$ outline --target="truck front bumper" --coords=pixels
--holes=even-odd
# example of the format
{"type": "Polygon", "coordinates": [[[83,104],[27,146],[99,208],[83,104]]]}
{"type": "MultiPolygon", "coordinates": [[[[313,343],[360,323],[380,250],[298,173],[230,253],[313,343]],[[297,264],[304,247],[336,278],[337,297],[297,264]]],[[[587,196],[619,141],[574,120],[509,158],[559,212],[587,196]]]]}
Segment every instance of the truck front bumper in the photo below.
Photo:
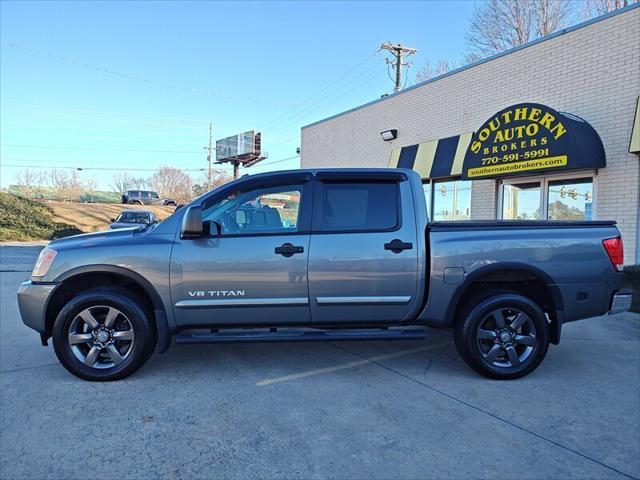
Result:
{"type": "Polygon", "coordinates": [[[628,311],[630,309],[632,301],[632,291],[619,291],[613,295],[613,298],[611,303],[611,307],[608,313],[611,314],[610,315],[628,311]]]}
{"type": "Polygon", "coordinates": [[[58,284],[42,284],[25,281],[20,286],[17,293],[19,310],[23,323],[42,334],[46,332],[45,318],[46,308],[51,294],[58,284]]]}

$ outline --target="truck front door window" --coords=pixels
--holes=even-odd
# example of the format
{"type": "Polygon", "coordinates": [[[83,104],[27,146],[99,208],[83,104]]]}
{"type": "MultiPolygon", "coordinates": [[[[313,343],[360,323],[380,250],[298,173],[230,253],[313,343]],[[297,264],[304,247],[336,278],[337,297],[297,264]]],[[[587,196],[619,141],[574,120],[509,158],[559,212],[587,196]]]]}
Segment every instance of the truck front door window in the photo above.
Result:
{"type": "Polygon", "coordinates": [[[254,189],[244,192],[240,191],[234,192],[205,209],[203,219],[217,222],[221,227],[221,235],[258,234],[293,233],[297,231],[302,186],[278,186],[254,189]]]}

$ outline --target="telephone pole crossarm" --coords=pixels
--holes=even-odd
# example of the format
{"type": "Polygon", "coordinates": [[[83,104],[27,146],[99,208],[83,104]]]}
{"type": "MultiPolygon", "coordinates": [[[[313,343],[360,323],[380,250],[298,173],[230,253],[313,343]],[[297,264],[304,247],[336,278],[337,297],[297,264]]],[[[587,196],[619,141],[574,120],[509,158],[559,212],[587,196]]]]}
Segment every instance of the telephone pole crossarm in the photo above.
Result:
{"type": "Polygon", "coordinates": [[[394,91],[397,92],[402,89],[402,67],[409,65],[403,61],[403,57],[417,53],[417,49],[405,46],[401,44],[393,44],[388,42],[382,44],[380,48],[389,51],[396,59],[392,61],[387,60],[387,62],[395,66],[396,70],[394,91]]]}

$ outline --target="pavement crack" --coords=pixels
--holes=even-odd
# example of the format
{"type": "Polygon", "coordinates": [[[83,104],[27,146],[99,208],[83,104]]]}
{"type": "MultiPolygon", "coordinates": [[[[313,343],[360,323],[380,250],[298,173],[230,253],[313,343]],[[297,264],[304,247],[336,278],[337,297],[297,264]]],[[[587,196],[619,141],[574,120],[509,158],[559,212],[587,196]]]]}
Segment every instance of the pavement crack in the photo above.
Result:
{"type": "Polygon", "coordinates": [[[615,472],[628,478],[638,480],[637,478],[605,463],[545,436],[520,425],[516,424],[489,411],[476,406],[430,385],[414,378],[400,371],[386,365],[374,359],[370,359],[365,356],[339,345],[331,343],[331,345],[336,348],[350,354],[368,361],[407,380],[430,390],[458,403],[497,420],[526,433],[551,444],[615,472]]]}
{"type": "Polygon", "coordinates": [[[0,370],[0,374],[17,372],[35,369],[48,367],[60,365],[59,364],[58,362],[54,363],[46,364],[41,365],[25,367],[21,367],[13,369],[4,370],[0,370]]]}

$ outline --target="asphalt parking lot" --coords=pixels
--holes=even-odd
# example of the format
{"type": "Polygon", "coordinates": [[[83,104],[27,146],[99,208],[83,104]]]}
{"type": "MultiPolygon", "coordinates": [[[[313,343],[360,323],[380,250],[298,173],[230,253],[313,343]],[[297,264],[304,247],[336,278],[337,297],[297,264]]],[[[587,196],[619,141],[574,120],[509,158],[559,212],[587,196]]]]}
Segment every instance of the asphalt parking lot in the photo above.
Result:
{"type": "Polygon", "coordinates": [[[15,295],[19,283],[26,278],[40,247],[4,247],[0,247],[0,422],[0,478],[183,478],[187,477],[252,478],[640,478],[640,315],[631,313],[590,319],[565,326],[561,346],[553,346],[541,367],[527,378],[510,382],[489,381],[475,374],[457,357],[449,330],[431,330],[427,341],[290,344],[246,344],[172,347],[165,355],[155,355],[137,374],[123,381],[100,384],[84,382],[68,374],[58,362],[51,347],[41,348],[38,335],[20,322],[15,295]]]}

